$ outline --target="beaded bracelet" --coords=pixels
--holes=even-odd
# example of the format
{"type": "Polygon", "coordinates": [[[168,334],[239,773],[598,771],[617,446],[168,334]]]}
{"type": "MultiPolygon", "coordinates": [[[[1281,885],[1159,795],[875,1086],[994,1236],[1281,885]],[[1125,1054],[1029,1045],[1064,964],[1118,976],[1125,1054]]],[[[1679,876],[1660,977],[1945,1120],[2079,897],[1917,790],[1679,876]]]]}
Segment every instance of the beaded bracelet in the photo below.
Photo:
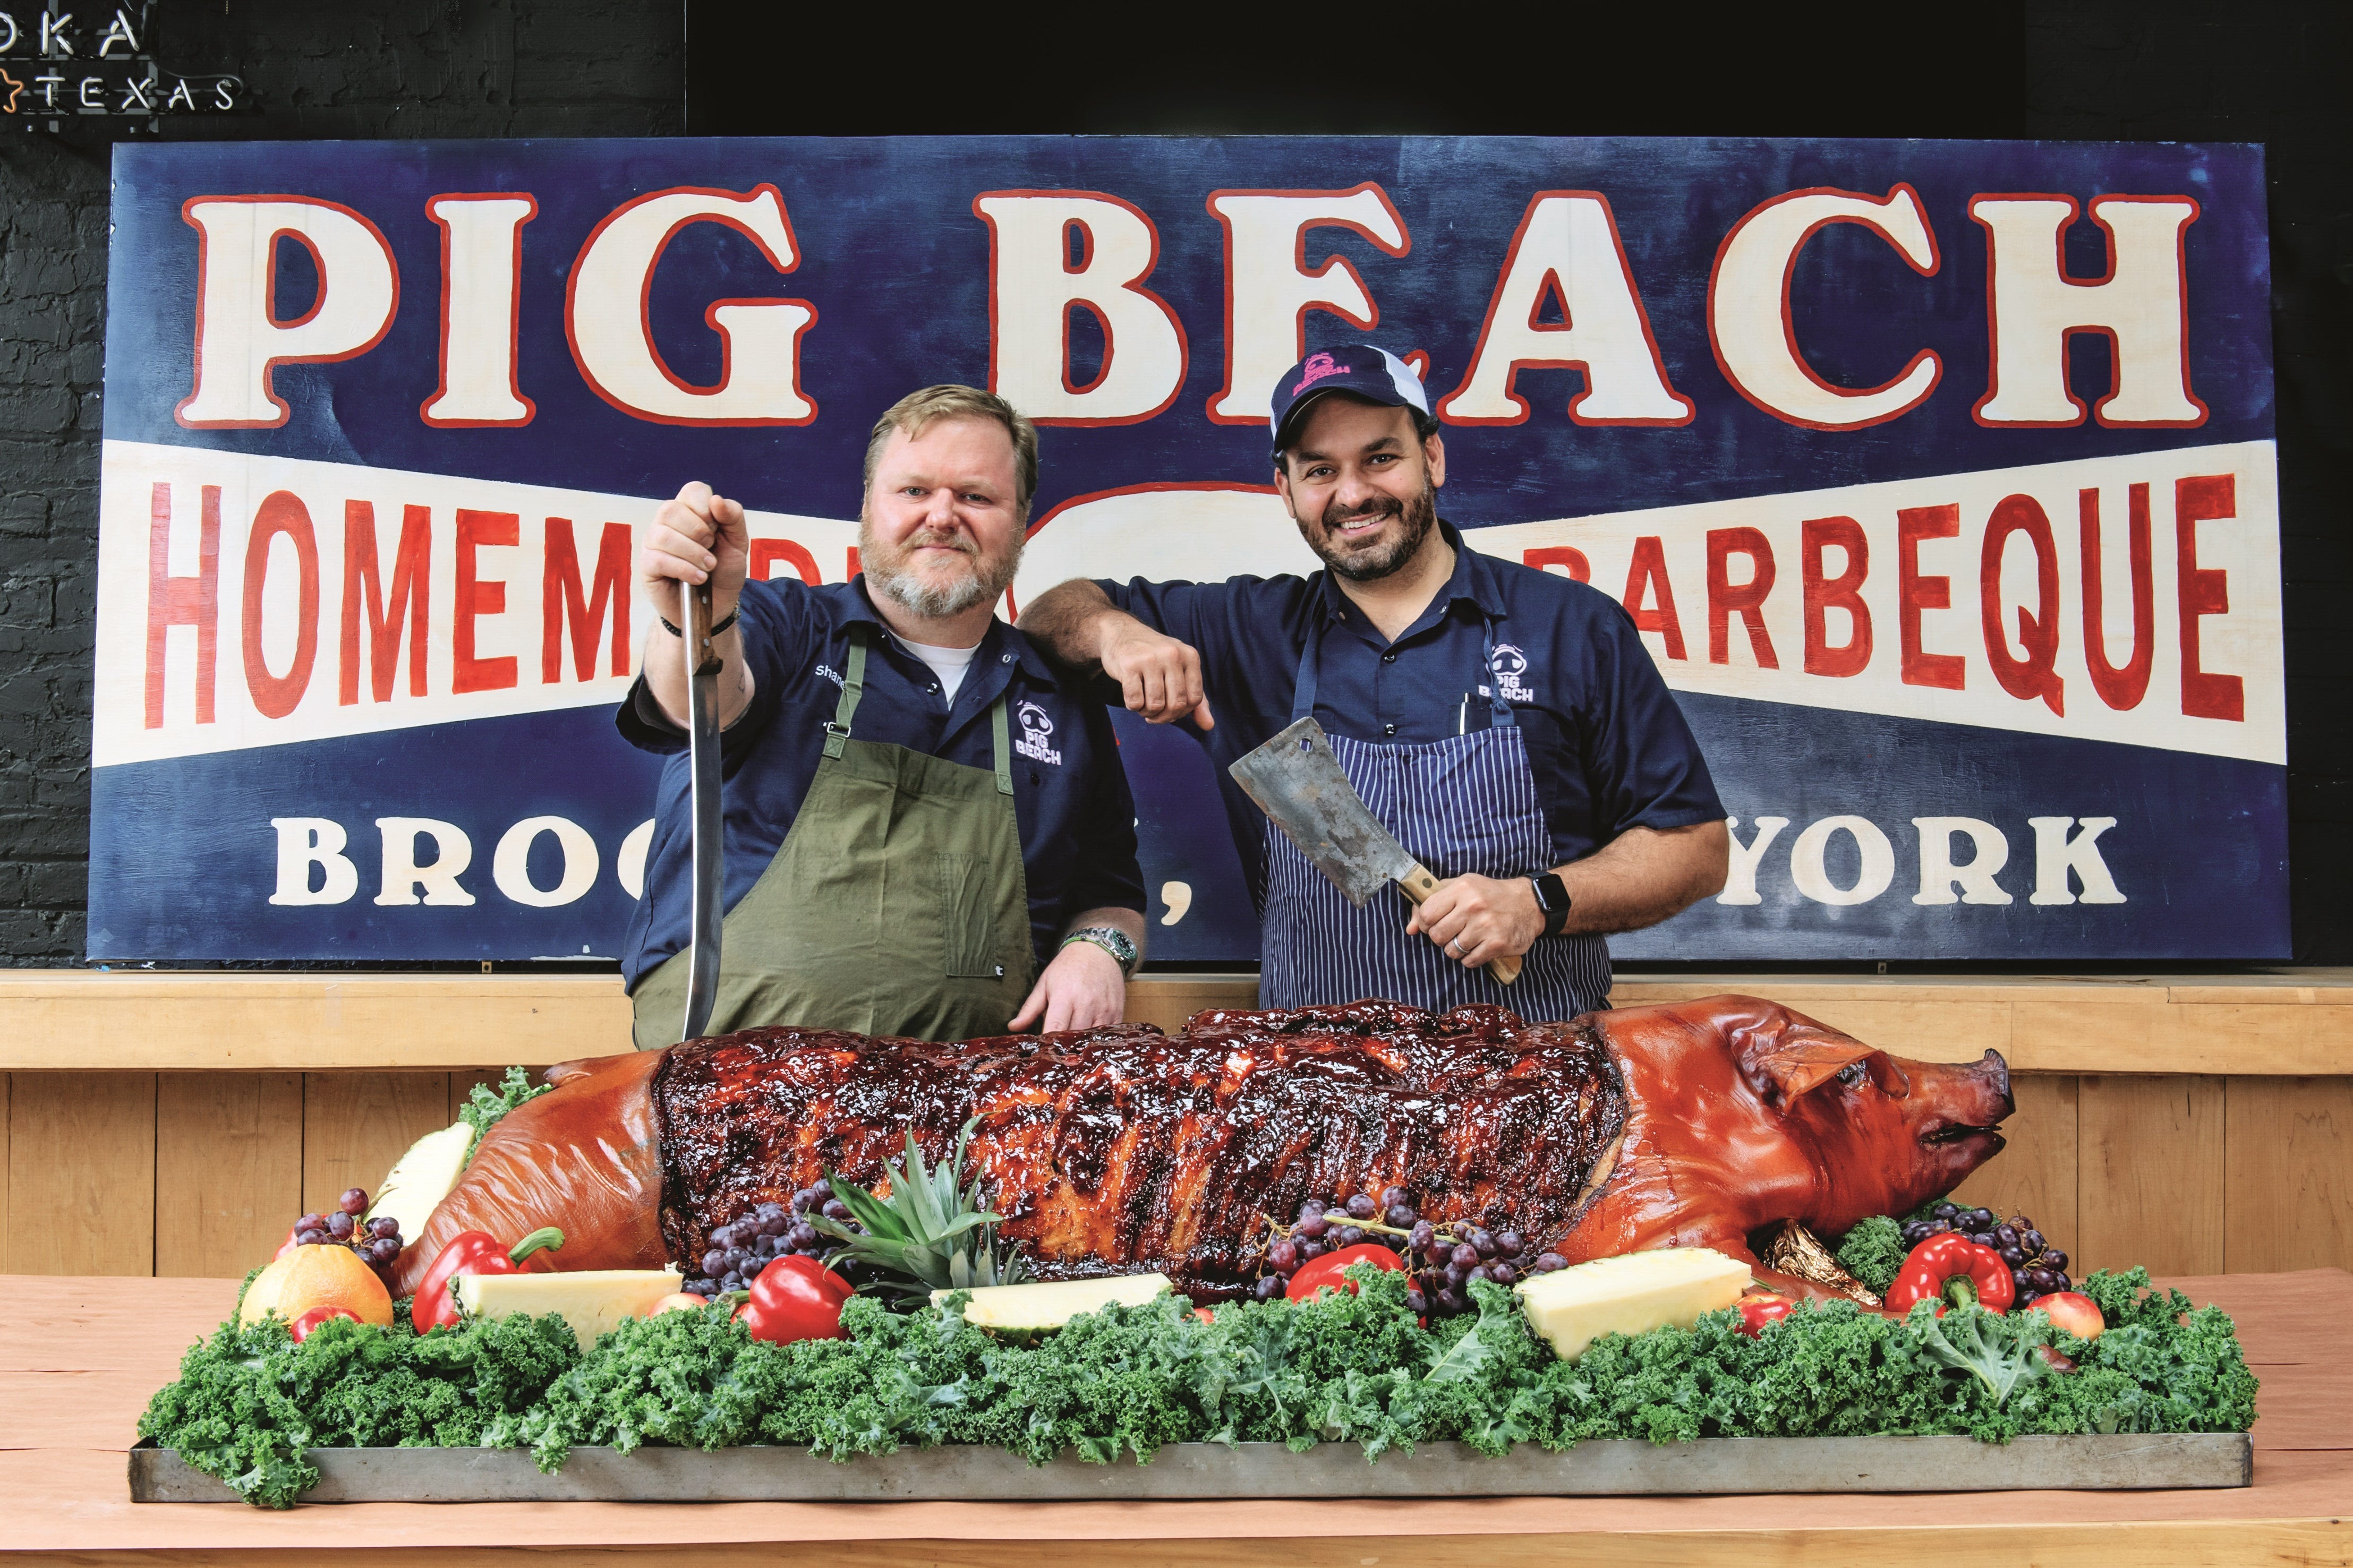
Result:
{"type": "MultiPolygon", "coordinates": [[[[711,635],[714,637],[734,626],[740,613],[740,608],[731,611],[727,616],[712,625],[711,628],[711,635]]],[[[681,629],[658,615],[657,618],[665,630],[674,637],[684,637],[681,629]]]]}

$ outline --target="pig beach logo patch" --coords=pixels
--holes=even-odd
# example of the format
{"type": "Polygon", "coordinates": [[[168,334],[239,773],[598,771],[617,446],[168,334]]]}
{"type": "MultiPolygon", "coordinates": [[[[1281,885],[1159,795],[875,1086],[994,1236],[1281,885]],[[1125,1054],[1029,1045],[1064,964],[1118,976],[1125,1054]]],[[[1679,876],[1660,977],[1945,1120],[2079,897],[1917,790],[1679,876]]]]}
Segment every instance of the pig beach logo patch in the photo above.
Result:
{"type": "Polygon", "coordinates": [[[1350,373],[1351,366],[1336,364],[1331,353],[1318,353],[1309,357],[1304,363],[1304,373],[1293,390],[1294,396],[1320,380],[1350,373]]]}
{"type": "Polygon", "coordinates": [[[1522,649],[1510,643],[1495,646],[1490,659],[1490,667],[1504,700],[1513,702],[1530,702],[1535,700],[1535,691],[1523,680],[1529,668],[1529,661],[1522,649]]]}
{"type": "Polygon", "coordinates": [[[1033,701],[1025,700],[1018,705],[1017,715],[1021,732],[1014,743],[1014,750],[1019,754],[1031,760],[1059,766],[1062,760],[1061,752],[1047,744],[1055,728],[1050,717],[1033,701]]]}

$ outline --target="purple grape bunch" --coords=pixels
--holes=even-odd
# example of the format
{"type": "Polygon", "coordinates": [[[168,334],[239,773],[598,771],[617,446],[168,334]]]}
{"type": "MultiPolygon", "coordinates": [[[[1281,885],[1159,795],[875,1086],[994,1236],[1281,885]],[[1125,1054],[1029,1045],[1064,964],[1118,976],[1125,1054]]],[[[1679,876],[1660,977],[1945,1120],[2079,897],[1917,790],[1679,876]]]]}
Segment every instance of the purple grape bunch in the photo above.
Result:
{"type": "Polygon", "coordinates": [[[1901,1237],[1907,1250],[1938,1234],[1957,1233],[1997,1251],[2010,1268],[2015,1296],[2013,1310],[2024,1310],[2043,1295],[2070,1291],[2074,1288],[2067,1272],[2068,1254],[2052,1247],[2031,1220],[2021,1215],[1999,1221],[1992,1211],[1984,1207],[1966,1208],[1947,1201],[1936,1204],[1926,1218],[1906,1223],[1901,1237]]]}
{"type": "Polygon", "coordinates": [[[304,1214],[296,1224],[293,1239],[299,1245],[337,1245],[348,1247],[389,1285],[391,1271],[405,1244],[397,1219],[385,1215],[364,1219],[371,1199],[365,1189],[346,1189],[332,1210],[304,1214]]]}
{"type": "Polygon", "coordinates": [[[690,1275],[681,1289],[709,1298],[748,1288],[766,1265],[777,1258],[798,1255],[820,1258],[839,1245],[818,1231],[811,1218],[814,1214],[855,1228],[849,1207],[834,1195],[829,1182],[823,1178],[791,1194],[788,1204],[765,1201],[709,1232],[701,1253],[690,1261],[690,1275]]]}
{"type": "Polygon", "coordinates": [[[1344,1199],[1308,1198],[1300,1205],[1293,1225],[1277,1227],[1265,1257],[1266,1270],[1252,1288],[1255,1300],[1269,1300],[1284,1293],[1289,1279],[1300,1268],[1330,1252],[1370,1241],[1398,1252],[1410,1273],[1406,1303],[1415,1312],[1448,1317],[1473,1310],[1467,1285],[1478,1279],[1508,1288],[1526,1277],[1567,1267],[1562,1256],[1533,1247],[1516,1231],[1459,1221],[1441,1225],[1421,1216],[1406,1189],[1392,1184],[1377,1194],[1359,1192],[1344,1199]]]}

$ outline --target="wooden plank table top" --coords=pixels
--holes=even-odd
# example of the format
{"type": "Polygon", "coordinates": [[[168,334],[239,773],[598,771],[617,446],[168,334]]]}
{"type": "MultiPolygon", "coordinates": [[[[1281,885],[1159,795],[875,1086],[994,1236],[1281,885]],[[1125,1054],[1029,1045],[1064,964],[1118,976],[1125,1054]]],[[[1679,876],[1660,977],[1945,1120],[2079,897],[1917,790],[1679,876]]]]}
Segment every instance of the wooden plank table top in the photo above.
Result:
{"type": "Polygon", "coordinates": [[[132,1504],[123,1458],[149,1394],[173,1376],[181,1352],[228,1312],[236,1284],[213,1279],[0,1278],[0,1552],[20,1561],[214,1564],[322,1563],[330,1552],[380,1568],[511,1561],[548,1568],[593,1563],[902,1565],[958,1563],[1009,1568],[1082,1554],[1089,1563],[1219,1564],[1281,1561],[1303,1568],[1491,1568],[1500,1558],[1552,1564],[1736,1563],[1753,1568],[1804,1562],[1934,1560],[1943,1568],[2033,1564],[2353,1563],[2353,1366],[2341,1347],[2353,1310],[2353,1274],[2327,1269],[2173,1280],[2195,1299],[2231,1310],[2262,1385],[2252,1487],[2212,1491],[1941,1495],[1134,1503],[666,1504],[547,1503],[316,1505],[277,1514],[234,1504],[132,1504]]]}
{"type": "MultiPolygon", "coordinates": [[[[426,1070],[513,1062],[532,1066],[629,1050],[629,1005],[617,974],[276,973],[65,969],[0,971],[0,1069],[13,1072],[426,1070]]],[[[2000,975],[1961,973],[1883,975],[1746,973],[1620,973],[1612,994],[1619,1007],[1730,992],[1766,995],[1894,1053],[1929,1060],[1972,1059],[1990,1047],[2020,1072],[2316,1076],[2353,1074],[2353,970],[2284,969],[2225,974],[2000,975]]],[[[1202,1007],[1254,1005],[1255,974],[1144,973],[1128,989],[1128,1017],[1172,1029],[1202,1007]]]]}

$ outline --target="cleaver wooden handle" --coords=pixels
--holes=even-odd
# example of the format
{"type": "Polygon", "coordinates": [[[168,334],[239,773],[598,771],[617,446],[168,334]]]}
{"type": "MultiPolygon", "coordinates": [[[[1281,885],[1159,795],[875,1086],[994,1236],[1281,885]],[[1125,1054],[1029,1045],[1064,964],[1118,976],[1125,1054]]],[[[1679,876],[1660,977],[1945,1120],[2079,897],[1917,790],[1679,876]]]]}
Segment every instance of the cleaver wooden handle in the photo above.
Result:
{"type": "MultiPolygon", "coordinates": [[[[1408,872],[1397,879],[1397,886],[1409,901],[1418,906],[1441,885],[1440,880],[1427,868],[1416,862],[1408,872]]],[[[1510,985],[1519,977],[1523,963],[1517,955],[1506,955],[1486,963],[1485,970],[1499,984],[1510,985]]]]}

